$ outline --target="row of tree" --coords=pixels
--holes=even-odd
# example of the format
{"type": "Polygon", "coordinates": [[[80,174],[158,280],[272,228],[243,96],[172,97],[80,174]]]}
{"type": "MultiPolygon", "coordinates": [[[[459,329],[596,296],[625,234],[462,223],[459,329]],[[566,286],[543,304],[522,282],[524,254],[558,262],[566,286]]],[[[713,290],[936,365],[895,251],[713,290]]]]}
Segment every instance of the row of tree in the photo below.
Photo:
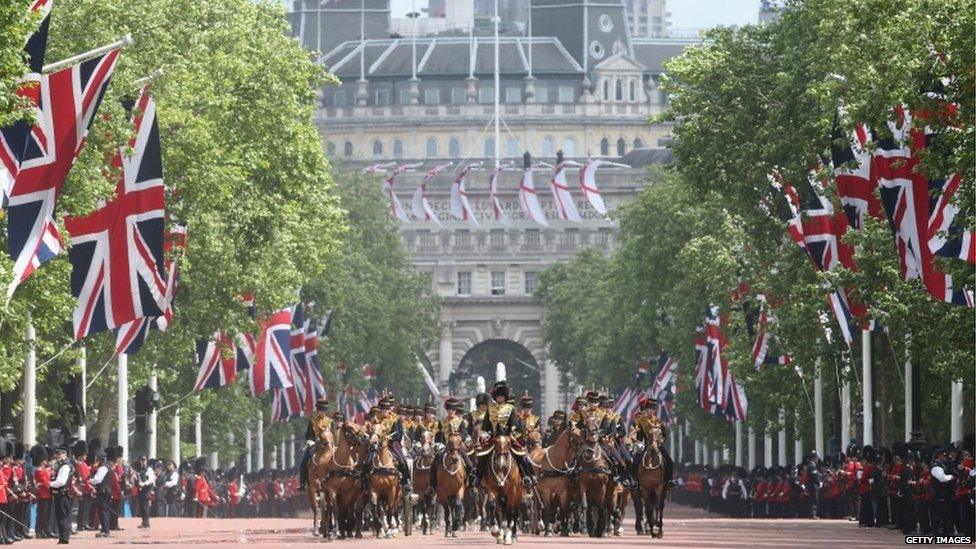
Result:
{"type": "MultiPolygon", "coordinates": [[[[134,388],[146,383],[153,370],[158,374],[163,407],[191,391],[196,373],[194,342],[220,329],[232,333],[257,330],[242,301],[244,292],[254,292],[258,311],[272,311],[294,302],[300,289],[302,299],[316,303],[311,315],[335,311],[331,336],[319,350],[328,383],[337,363],[346,362],[354,369],[369,361],[406,390],[420,390],[422,382],[412,364],[432,333],[437,305],[426,281],[411,272],[391,224],[383,222],[382,206],[364,196],[360,176],[335,174],[325,157],[313,118],[317,90],[336,80],[288,35],[283,12],[277,3],[238,0],[204,3],[188,0],[81,0],[59,3],[53,11],[47,59],[56,60],[103,45],[131,32],[136,44],[124,50],[86,148],[67,181],[57,217],[87,213],[114,190],[103,168],[117,146],[129,137],[116,97],[136,88],[134,81],[153,74],[163,154],[168,216],[188,225],[188,242],[175,301],[176,321],[166,334],[152,333],[145,347],[130,360],[130,384],[134,388]]],[[[0,313],[0,391],[17,393],[26,354],[24,336],[29,317],[37,330],[39,424],[53,426],[70,423],[61,385],[78,372],[79,344],[72,345],[71,316],[75,304],[69,290],[70,265],[58,259],[37,271],[0,313]]],[[[206,420],[207,448],[236,456],[246,427],[268,403],[251,397],[245,385],[238,384],[181,401],[185,418],[202,411],[206,420]],[[230,432],[239,444],[229,447],[230,432]]],[[[35,24],[22,1],[0,7],[0,125],[31,114],[16,96],[18,78],[27,72],[22,53],[23,41],[35,24]]],[[[89,432],[106,443],[115,429],[115,366],[110,364],[88,390],[89,432]]],[[[114,340],[108,333],[85,340],[90,382],[112,356],[114,340]]],[[[160,454],[167,452],[169,421],[160,421],[160,454]]],[[[0,279],[9,280],[12,264],[4,254],[0,259],[0,279]]]]}
{"type": "MultiPolygon", "coordinates": [[[[784,427],[778,411],[786,409],[786,427],[811,442],[813,379],[821,368],[827,412],[837,408],[841,383],[849,380],[856,403],[860,393],[860,337],[849,350],[825,301],[826,288],[853,286],[879,327],[872,340],[875,360],[875,440],[885,444],[902,438],[904,363],[910,359],[920,367],[924,430],[929,440],[948,440],[950,380],[963,380],[966,403],[973,401],[974,321],[972,310],[933,300],[918,281],[903,282],[888,223],[871,221],[860,231],[848,231],[844,241],[855,245],[858,270],[816,274],[804,253],[786,237],[784,197],[770,190],[768,175],[778,169],[787,181],[803,182],[820,155],[830,151],[832,127],[840,105],[846,110],[846,131],[856,121],[883,128],[898,104],[913,110],[933,107],[921,91],[946,81],[944,100],[957,105],[959,116],[946,131],[949,154],[926,156],[921,168],[938,174],[953,171],[964,174],[958,204],[971,207],[974,199],[974,97],[973,4],[961,1],[788,0],[778,22],[735,29],[718,28],[667,66],[665,85],[671,101],[667,117],[677,122],[673,142],[676,165],[655,174],[642,196],[619,212],[620,246],[609,258],[590,250],[544,274],[539,292],[548,308],[544,329],[552,357],[581,383],[620,387],[632,383],[635,360],[654,356],[660,346],[679,361],[678,418],[691,420],[695,437],[717,444],[731,444],[733,431],[725,422],[709,418],[700,410],[693,388],[693,337],[711,303],[730,315],[728,356],[737,379],[745,382],[749,403],[749,424],[759,431],[784,427]],[[744,316],[730,296],[743,281],[776,304],[772,354],[791,353],[794,365],[773,365],[754,371],[744,316]],[[820,319],[825,311],[834,336],[828,342],[820,319]]],[[[973,287],[973,268],[959,260],[942,262],[958,284],[973,287]]],[[[973,430],[971,413],[965,423],[966,433],[973,430]]]]}

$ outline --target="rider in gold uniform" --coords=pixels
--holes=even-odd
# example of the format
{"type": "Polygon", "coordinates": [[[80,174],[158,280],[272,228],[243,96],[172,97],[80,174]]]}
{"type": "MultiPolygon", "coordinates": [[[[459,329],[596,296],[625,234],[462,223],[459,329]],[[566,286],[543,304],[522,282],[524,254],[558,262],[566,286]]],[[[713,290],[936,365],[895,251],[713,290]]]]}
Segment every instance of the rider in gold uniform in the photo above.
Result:
{"type": "MultiPolygon", "coordinates": [[[[646,445],[650,444],[652,429],[658,426],[661,430],[662,440],[659,449],[663,459],[665,479],[669,486],[673,484],[673,462],[664,443],[667,439],[666,427],[657,415],[657,400],[646,396],[639,401],[639,411],[633,425],[637,432],[637,440],[646,445]]],[[[643,460],[644,451],[634,456],[632,470],[636,476],[637,468],[643,460]]]]}
{"type": "Polygon", "coordinates": [[[606,412],[609,423],[609,434],[610,441],[609,445],[612,450],[616,452],[619,457],[620,467],[620,476],[625,487],[633,489],[637,487],[636,480],[631,474],[633,460],[632,456],[623,440],[627,436],[627,431],[623,419],[620,415],[613,411],[614,403],[614,397],[607,395],[602,395],[600,399],[600,407],[606,412]]]}
{"type": "MultiPolygon", "coordinates": [[[[514,405],[508,402],[510,394],[509,387],[505,381],[500,381],[495,383],[491,393],[494,400],[489,406],[482,423],[482,430],[483,448],[491,445],[494,437],[499,435],[510,436],[512,454],[521,472],[524,484],[528,486],[535,484],[534,471],[526,458],[524,450],[515,436],[524,429],[515,411],[514,405]]],[[[482,480],[490,456],[485,455],[478,461],[478,481],[482,480]]]]}
{"type": "Polygon", "coordinates": [[[534,414],[532,408],[533,404],[533,400],[530,396],[526,395],[520,399],[520,407],[517,413],[518,418],[522,425],[522,428],[518,434],[518,438],[520,443],[523,447],[527,447],[529,443],[529,433],[541,431],[541,425],[540,418],[534,414]]]}
{"type": "Polygon", "coordinates": [[[325,440],[325,433],[331,429],[332,421],[328,414],[328,410],[329,402],[325,397],[317,401],[315,405],[315,415],[308,421],[305,437],[306,442],[305,446],[305,450],[299,470],[300,482],[300,490],[304,491],[307,487],[308,479],[307,465],[312,456],[312,451],[317,441],[325,440]]]}
{"type": "MultiPolygon", "coordinates": [[[[403,420],[393,411],[394,403],[391,397],[387,396],[380,399],[377,413],[373,421],[367,427],[372,432],[373,426],[382,424],[386,429],[389,448],[396,464],[396,468],[400,474],[400,479],[405,488],[410,490],[410,474],[402,448],[402,441],[404,433],[403,420]]],[[[371,447],[366,456],[364,473],[366,479],[370,477],[373,458],[377,450],[371,447]]]]}
{"type": "Polygon", "coordinates": [[[579,427],[584,430],[591,424],[596,427],[600,447],[607,456],[613,469],[614,480],[620,480],[628,488],[632,488],[634,484],[620,455],[614,446],[606,443],[606,438],[615,436],[615,419],[612,411],[600,407],[601,397],[598,392],[590,390],[585,394],[586,406],[580,413],[578,423],[579,427]]]}
{"type": "MultiPolygon", "coordinates": [[[[437,423],[435,433],[435,459],[430,469],[429,490],[431,494],[436,493],[437,481],[436,472],[442,463],[449,438],[454,434],[459,434],[464,439],[470,440],[467,434],[469,430],[466,417],[462,415],[464,407],[458,399],[451,397],[446,400],[444,405],[446,417],[437,423]]],[[[474,468],[469,456],[463,449],[460,453],[466,467],[466,478],[471,481],[471,472],[474,468]]]]}

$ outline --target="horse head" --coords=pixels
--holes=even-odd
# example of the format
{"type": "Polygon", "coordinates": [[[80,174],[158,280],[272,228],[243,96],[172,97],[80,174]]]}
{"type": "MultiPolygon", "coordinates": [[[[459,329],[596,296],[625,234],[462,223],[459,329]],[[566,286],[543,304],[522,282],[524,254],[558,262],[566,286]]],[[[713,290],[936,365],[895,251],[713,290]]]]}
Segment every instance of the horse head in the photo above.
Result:
{"type": "Polygon", "coordinates": [[[501,474],[506,474],[511,466],[512,457],[511,456],[511,442],[508,436],[500,435],[495,437],[491,459],[493,468],[501,474]]]}

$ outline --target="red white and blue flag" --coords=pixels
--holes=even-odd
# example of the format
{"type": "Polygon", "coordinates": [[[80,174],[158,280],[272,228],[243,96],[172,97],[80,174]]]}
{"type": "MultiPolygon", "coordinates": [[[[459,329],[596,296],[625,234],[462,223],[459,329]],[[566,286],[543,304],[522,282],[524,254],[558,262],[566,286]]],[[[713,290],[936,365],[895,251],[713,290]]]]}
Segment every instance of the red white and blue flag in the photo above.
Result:
{"type": "Polygon", "coordinates": [[[311,415],[314,410],[314,400],[310,383],[308,378],[309,372],[306,357],[306,346],[305,342],[306,330],[305,310],[302,304],[297,304],[293,309],[290,348],[290,370],[292,381],[292,387],[287,390],[296,392],[300,406],[298,415],[306,414],[311,415]]]}
{"type": "Polygon", "coordinates": [[[83,148],[87,134],[115,67],[120,50],[114,50],[106,54],[65,69],[41,77],[38,92],[37,124],[28,143],[8,198],[8,252],[14,262],[14,277],[8,288],[7,296],[8,302],[18,286],[28,278],[41,264],[50,260],[63,251],[60,233],[54,221],[55,206],[69,171],[83,148]]]}
{"type": "Polygon", "coordinates": [[[232,383],[236,378],[235,351],[233,341],[227,336],[220,332],[216,332],[211,339],[197,341],[196,350],[198,365],[198,375],[192,391],[199,391],[205,389],[216,389],[232,383]]]}
{"type": "Polygon", "coordinates": [[[317,354],[319,331],[317,322],[309,319],[305,325],[305,359],[310,396],[313,403],[326,397],[326,393],[324,381],[318,361],[317,354]]]}
{"type": "Polygon", "coordinates": [[[290,372],[291,336],[291,326],[292,312],[289,307],[273,314],[263,322],[261,332],[257,343],[255,360],[250,373],[250,384],[252,395],[257,396],[267,390],[293,387],[290,372]]]}
{"type": "Polygon", "coordinates": [[[113,162],[123,173],[117,183],[115,196],[101,208],[84,217],[65,217],[65,227],[71,236],[72,246],[68,254],[72,265],[71,285],[73,294],[78,300],[73,319],[76,341],[100,331],[118,328],[138,318],[162,316],[166,306],[166,282],[164,278],[164,190],[159,137],[154,104],[146,86],[136,103],[130,106],[134,111],[135,136],[129,144],[134,152],[129,156],[120,148],[113,162]]]}

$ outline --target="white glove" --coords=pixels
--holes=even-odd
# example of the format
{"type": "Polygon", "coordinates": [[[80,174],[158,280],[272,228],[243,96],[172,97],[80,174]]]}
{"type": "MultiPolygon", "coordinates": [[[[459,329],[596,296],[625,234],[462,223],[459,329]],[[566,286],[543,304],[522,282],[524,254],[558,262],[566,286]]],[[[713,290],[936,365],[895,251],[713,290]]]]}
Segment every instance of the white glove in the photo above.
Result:
{"type": "Polygon", "coordinates": [[[443,443],[436,443],[433,445],[435,453],[440,453],[444,451],[446,447],[443,443]]]}
{"type": "Polygon", "coordinates": [[[309,449],[315,446],[315,441],[313,440],[307,440],[305,444],[306,448],[310,448],[309,449]]]}

